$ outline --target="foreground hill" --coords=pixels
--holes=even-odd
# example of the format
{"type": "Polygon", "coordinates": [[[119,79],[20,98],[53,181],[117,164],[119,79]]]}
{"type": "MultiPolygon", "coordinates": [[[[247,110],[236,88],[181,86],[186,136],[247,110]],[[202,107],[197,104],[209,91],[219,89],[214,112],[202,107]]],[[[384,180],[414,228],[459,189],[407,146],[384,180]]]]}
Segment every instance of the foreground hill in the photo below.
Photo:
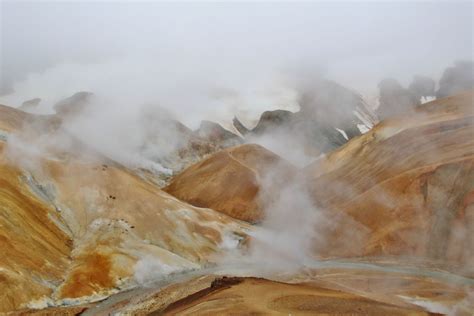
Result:
{"type": "MultiPolygon", "coordinates": [[[[297,169],[280,157],[261,146],[253,144],[246,144],[221,151],[198,163],[188,168],[174,178],[164,190],[174,196],[195,206],[211,208],[238,219],[250,222],[259,222],[264,216],[259,197],[261,186],[259,182],[270,176],[275,169],[279,169],[281,173],[289,177],[295,174],[297,169]]],[[[282,182],[289,179],[281,179],[282,182]]]]}
{"type": "Polygon", "coordinates": [[[177,200],[134,174],[125,168],[82,145],[60,128],[60,122],[50,117],[39,117],[0,105],[0,220],[0,289],[0,313],[26,307],[43,307],[56,304],[85,302],[107,296],[115,292],[172,272],[198,268],[211,260],[210,256],[219,251],[225,239],[238,241],[244,234],[245,225],[211,209],[198,209],[177,200]]]}
{"type": "Polygon", "coordinates": [[[410,307],[403,307],[379,302],[356,295],[327,289],[307,284],[290,284],[255,278],[226,278],[215,280],[210,286],[190,296],[172,303],[163,310],[163,314],[170,315],[201,315],[224,314],[238,314],[287,315],[292,314],[301,315],[354,314],[356,310],[359,315],[429,315],[429,313],[410,307]]]}
{"type": "Polygon", "coordinates": [[[362,255],[414,255],[437,260],[454,262],[464,267],[472,266],[474,258],[474,242],[473,238],[474,224],[474,95],[473,91],[435,101],[417,107],[416,112],[384,121],[367,133],[355,139],[304,169],[311,195],[320,207],[334,214],[348,215],[353,222],[349,223],[342,219],[335,228],[327,231],[329,243],[322,253],[333,256],[362,255]],[[340,237],[347,236],[347,229],[351,229],[352,239],[359,241],[349,248],[340,237]]]}
{"type": "Polygon", "coordinates": [[[389,265],[374,266],[380,270],[359,266],[354,261],[353,267],[337,268],[320,268],[293,274],[278,278],[244,277],[229,277],[213,274],[189,275],[168,284],[157,283],[116,294],[99,303],[95,303],[46,309],[42,311],[22,310],[19,315],[75,315],[79,314],[83,316],[124,314],[129,315],[220,315],[239,314],[292,315],[440,315],[471,315],[472,303],[467,292],[469,279],[457,279],[452,275],[434,271],[404,267],[399,265],[391,269],[389,265]]]}

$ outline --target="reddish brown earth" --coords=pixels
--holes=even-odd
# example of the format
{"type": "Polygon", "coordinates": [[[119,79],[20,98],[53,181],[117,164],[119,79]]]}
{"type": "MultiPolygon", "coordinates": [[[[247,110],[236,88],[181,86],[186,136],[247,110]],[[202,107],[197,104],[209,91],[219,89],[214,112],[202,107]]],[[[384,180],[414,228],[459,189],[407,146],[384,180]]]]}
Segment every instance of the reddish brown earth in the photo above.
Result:
{"type": "Polygon", "coordinates": [[[73,307],[50,308],[42,311],[23,310],[17,315],[32,314],[45,315],[46,310],[52,313],[68,315],[81,312],[85,316],[91,315],[102,316],[118,313],[129,315],[230,315],[236,314],[289,315],[442,315],[447,313],[459,316],[470,315],[474,304],[469,297],[469,287],[450,282],[444,282],[429,277],[377,271],[328,268],[329,269],[308,270],[301,274],[295,273],[288,279],[278,281],[261,278],[247,277],[230,277],[211,275],[205,275],[175,282],[165,287],[136,289],[112,296],[103,302],[73,307]]]}
{"type": "MultiPolygon", "coordinates": [[[[0,105],[0,254],[0,313],[28,307],[44,307],[49,304],[60,304],[65,301],[78,304],[104,297],[135,284],[135,266],[144,259],[158,266],[162,265],[172,270],[194,269],[209,262],[214,254],[219,251],[224,235],[246,235],[242,230],[246,225],[213,210],[197,208],[177,200],[154,185],[145,181],[126,168],[106,158],[80,143],[60,128],[60,120],[32,115],[0,105]]],[[[156,275],[167,272],[156,271],[156,275]]]]}
{"type": "Polygon", "coordinates": [[[272,170],[279,169],[289,177],[295,174],[296,168],[275,154],[261,146],[253,144],[247,144],[223,150],[198,163],[191,166],[172,179],[171,183],[163,190],[182,200],[199,207],[207,207],[238,219],[250,222],[259,222],[263,217],[262,205],[259,201],[260,186],[259,181],[268,175],[272,170]]]}
{"type": "Polygon", "coordinates": [[[362,255],[414,255],[442,261],[447,260],[467,269],[474,261],[474,244],[473,240],[474,222],[474,118],[473,91],[418,106],[416,113],[383,121],[367,133],[352,140],[347,144],[311,165],[304,170],[312,196],[318,205],[335,216],[340,215],[342,219],[337,227],[327,233],[329,243],[322,253],[333,256],[362,255]],[[358,240],[356,247],[347,245],[348,229],[354,240],[358,240]],[[344,218],[349,218],[355,222],[346,223],[344,218]]]}
{"type": "Polygon", "coordinates": [[[355,295],[304,284],[289,284],[255,278],[229,278],[213,283],[210,287],[169,305],[164,311],[155,314],[174,315],[218,315],[241,314],[276,315],[336,315],[345,314],[368,315],[429,315],[429,313],[413,308],[405,308],[378,302],[355,295]]]}

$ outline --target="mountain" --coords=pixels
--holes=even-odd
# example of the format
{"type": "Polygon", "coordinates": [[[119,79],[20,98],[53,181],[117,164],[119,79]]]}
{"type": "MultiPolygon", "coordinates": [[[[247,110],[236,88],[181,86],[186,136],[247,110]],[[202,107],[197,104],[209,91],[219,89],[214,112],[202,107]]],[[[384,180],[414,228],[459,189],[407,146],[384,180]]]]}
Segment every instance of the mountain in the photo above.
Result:
{"type": "Polygon", "coordinates": [[[76,93],[71,96],[57,102],[53,107],[57,114],[63,117],[73,116],[85,111],[86,109],[91,103],[95,95],[91,92],[81,91],[76,93]]]}
{"type": "Polygon", "coordinates": [[[280,169],[282,173],[291,176],[296,173],[296,168],[280,157],[261,146],[253,144],[245,144],[220,151],[206,159],[189,167],[173,178],[168,186],[163,189],[174,196],[193,205],[200,207],[208,207],[238,219],[254,223],[260,221],[264,216],[261,203],[259,201],[260,188],[259,181],[275,169],[280,169]]]}
{"type": "Polygon", "coordinates": [[[199,128],[196,132],[198,136],[217,146],[221,148],[225,148],[239,145],[243,143],[243,139],[231,132],[225,129],[219,124],[214,122],[208,121],[202,121],[199,128]]]}
{"type": "Polygon", "coordinates": [[[155,127],[151,129],[149,136],[143,147],[145,151],[150,144],[164,148],[176,138],[173,148],[167,149],[167,154],[156,158],[155,159],[168,168],[172,169],[175,174],[181,171],[192,164],[200,161],[204,158],[222,149],[242,144],[243,140],[238,136],[227,130],[217,123],[209,121],[202,121],[199,128],[194,131],[190,129],[183,124],[176,120],[167,118],[163,119],[156,119],[149,124],[155,127]]]}
{"type": "Polygon", "coordinates": [[[17,109],[27,112],[33,110],[38,107],[38,106],[41,102],[41,98],[35,98],[26,101],[22,103],[20,107],[17,109]]]}
{"type": "Polygon", "coordinates": [[[171,183],[164,190],[182,200],[197,206],[208,207],[239,219],[254,223],[264,219],[265,202],[262,197],[281,195],[281,189],[292,185],[292,181],[297,181],[302,189],[307,191],[316,209],[330,224],[318,224],[318,233],[324,237],[324,242],[319,241],[314,247],[314,254],[324,257],[377,256],[409,256],[443,262],[449,261],[466,270],[474,258],[474,250],[470,232],[474,230],[474,223],[471,216],[474,190],[474,120],[473,92],[437,100],[418,106],[413,114],[394,117],[381,122],[366,134],[356,137],[341,147],[302,169],[298,170],[276,155],[257,145],[244,145],[222,151],[190,167],[172,179],[171,183]],[[262,192],[262,186],[271,193],[262,192]]]}
{"type": "Polygon", "coordinates": [[[474,88],[474,62],[467,60],[454,61],[454,65],[445,69],[442,76],[439,81],[439,88],[436,92],[436,97],[439,98],[445,97],[457,94],[474,88]]]}
{"type": "Polygon", "coordinates": [[[362,125],[369,128],[377,122],[377,118],[360,95],[332,81],[326,80],[319,80],[309,89],[305,89],[299,100],[300,110],[294,113],[286,110],[265,111],[261,116],[256,126],[252,129],[248,129],[235,117],[233,121],[234,126],[245,138],[249,142],[256,142],[267,146],[274,143],[290,145],[294,148],[300,147],[310,156],[315,158],[322,153],[332,150],[344,144],[350,139],[361,134],[358,126],[362,125]]]}
{"type": "Polygon", "coordinates": [[[418,106],[412,115],[390,118],[380,123],[367,133],[354,139],[303,170],[311,194],[316,204],[336,218],[340,214],[342,219],[336,226],[326,232],[329,243],[322,252],[331,256],[356,255],[360,256],[397,255],[414,256],[456,264],[473,272],[469,263],[474,260],[474,244],[472,239],[474,202],[474,108],[473,100],[474,93],[470,92],[438,100],[418,106]],[[348,228],[351,240],[357,240],[357,247],[347,245],[348,228]]]}
{"type": "Polygon", "coordinates": [[[0,246],[2,255],[0,259],[0,288],[4,289],[0,299],[0,313],[27,307],[44,307],[52,305],[93,301],[154,278],[173,272],[198,268],[211,262],[214,254],[223,250],[225,239],[239,241],[244,235],[245,224],[210,209],[196,208],[178,200],[161,190],[156,186],[143,180],[132,171],[92,150],[62,129],[57,117],[45,117],[32,115],[4,106],[0,106],[0,246]]]}
{"type": "MultiPolygon", "coordinates": [[[[145,104],[140,107],[139,115],[129,120],[134,123],[135,134],[129,138],[125,137],[123,143],[127,143],[128,147],[121,150],[127,153],[129,159],[125,159],[116,153],[114,149],[109,154],[135,170],[144,179],[161,187],[166,185],[173,174],[179,172],[190,165],[221,149],[240,144],[244,141],[238,136],[227,130],[218,124],[210,121],[202,121],[198,130],[193,130],[174,118],[170,112],[154,104],[145,104]]],[[[89,125],[93,126],[102,125],[101,120],[109,120],[110,114],[103,102],[111,102],[101,99],[90,92],[80,91],[58,102],[54,106],[56,117],[64,122],[64,128],[81,135],[81,129],[89,125]]],[[[96,147],[105,147],[100,145],[95,144],[96,147]]]]}

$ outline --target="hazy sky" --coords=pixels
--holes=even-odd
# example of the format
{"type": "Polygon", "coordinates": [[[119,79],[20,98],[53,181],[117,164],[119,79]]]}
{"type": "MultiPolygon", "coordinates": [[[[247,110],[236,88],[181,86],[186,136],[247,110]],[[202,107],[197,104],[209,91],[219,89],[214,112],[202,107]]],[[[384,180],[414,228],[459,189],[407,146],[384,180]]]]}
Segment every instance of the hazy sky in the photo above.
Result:
{"type": "MultiPolygon", "coordinates": [[[[17,99],[35,97],[49,89],[57,93],[57,97],[64,96],[76,89],[93,89],[109,79],[110,89],[116,88],[117,94],[125,88],[113,84],[114,78],[137,82],[134,91],[149,84],[143,95],[153,94],[152,85],[192,87],[217,83],[217,89],[243,89],[266,87],[276,73],[281,74],[316,71],[360,91],[374,89],[379,80],[388,76],[394,77],[406,84],[414,74],[428,75],[438,79],[443,69],[457,59],[471,59],[473,52],[473,2],[440,1],[348,2],[296,2],[184,3],[105,1],[17,1],[2,0],[1,13],[1,83],[3,90],[15,87],[17,99]],[[103,72],[110,72],[110,76],[103,76],[103,72]]],[[[182,90],[191,95],[193,90],[182,90]]]]}

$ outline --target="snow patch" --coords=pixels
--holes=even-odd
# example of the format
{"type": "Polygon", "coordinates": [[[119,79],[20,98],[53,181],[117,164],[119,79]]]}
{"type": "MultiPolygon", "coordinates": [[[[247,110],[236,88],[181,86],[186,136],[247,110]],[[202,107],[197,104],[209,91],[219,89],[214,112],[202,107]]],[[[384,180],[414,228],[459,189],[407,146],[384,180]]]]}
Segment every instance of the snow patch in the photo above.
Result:
{"type": "Polygon", "coordinates": [[[436,100],[436,97],[432,96],[422,96],[420,100],[421,105],[422,104],[430,102],[436,100]]]}
{"type": "Polygon", "coordinates": [[[362,134],[364,134],[368,132],[369,130],[370,132],[370,128],[363,124],[357,124],[357,127],[362,134]]]}
{"type": "Polygon", "coordinates": [[[441,304],[443,303],[429,301],[422,298],[417,298],[409,297],[401,295],[397,295],[401,298],[410,303],[418,306],[423,308],[427,311],[433,313],[437,313],[449,315],[452,311],[448,306],[441,304]]]}
{"type": "Polygon", "coordinates": [[[334,128],[341,134],[342,134],[342,135],[346,140],[350,140],[349,139],[345,131],[341,129],[337,128],[334,128]]]}

